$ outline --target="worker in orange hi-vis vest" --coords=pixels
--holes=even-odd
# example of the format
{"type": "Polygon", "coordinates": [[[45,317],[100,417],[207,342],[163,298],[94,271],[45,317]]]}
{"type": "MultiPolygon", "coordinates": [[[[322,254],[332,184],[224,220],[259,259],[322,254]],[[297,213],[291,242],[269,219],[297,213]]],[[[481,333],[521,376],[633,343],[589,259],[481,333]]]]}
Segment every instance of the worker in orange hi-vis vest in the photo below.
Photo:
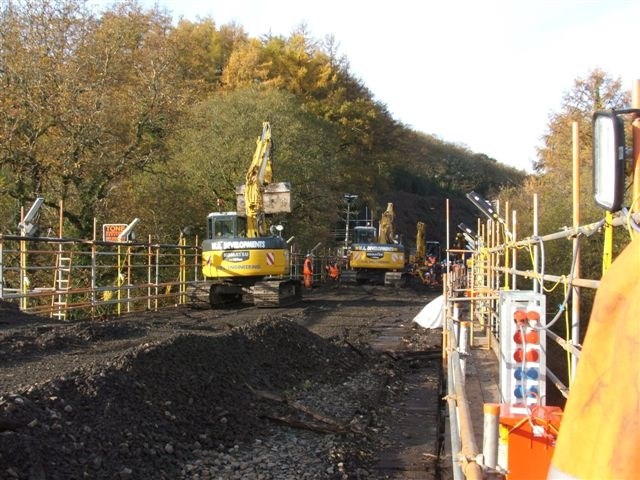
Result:
{"type": "Polygon", "coordinates": [[[327,275],[330,281],[334,282],[338,282],[340,274],[340,269],[338,263],[334,261],[330,261],[326,266],[327,275]]]}
{"type": "Polygon", "coordinates": [[[547,479],[603,479],[628,480],[640,478],[640,237],[636,237],[624,250],[613,263],[602,279],[596,295],[574,382],[570,391],[547,479]]]}
{"type": "Polygon", "coordinates": [[[303,266],[303,270],[304,282],[305,287],[309,289],[312,288],[313,280],[313,254],[308,254],[305,259],[303,266]]]}

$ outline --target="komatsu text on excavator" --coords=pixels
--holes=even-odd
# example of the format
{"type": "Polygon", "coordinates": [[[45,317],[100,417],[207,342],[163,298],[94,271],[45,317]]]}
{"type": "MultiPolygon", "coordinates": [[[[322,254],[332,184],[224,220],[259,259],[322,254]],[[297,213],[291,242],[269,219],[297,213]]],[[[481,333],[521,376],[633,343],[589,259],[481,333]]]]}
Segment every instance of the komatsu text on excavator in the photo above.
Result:
{"type": "Polygon", "coordinates": [[[282,236],[282,225],[268,225],[267,214],[291,212],[290,187],[289,183],[272,183],[271,140],[271,130],[269,122],[264,122],[261,136],[257,139],[257,146],[249,169],[246,175],[246,183],[236,189],[237,211],[209,213],[207,220],[207,237],[202,244],[202,271],[205,281],[198,284],[198,291],[204,293],[212,307],[242,303],[243,295],[252,297],[253,303],[259,307],[275,307],[285,305],[301,298],[301,284],[299,280],[290,277],[290,253],[286,242],[282,236]]]}

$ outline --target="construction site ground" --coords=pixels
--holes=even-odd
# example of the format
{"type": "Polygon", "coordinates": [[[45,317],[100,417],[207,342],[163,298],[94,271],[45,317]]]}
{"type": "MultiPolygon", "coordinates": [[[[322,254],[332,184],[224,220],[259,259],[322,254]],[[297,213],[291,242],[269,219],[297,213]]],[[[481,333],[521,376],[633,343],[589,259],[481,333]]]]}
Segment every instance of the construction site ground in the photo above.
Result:
{"type": "Polygon", "coordinates": [[[443,459],[444,426],[441,329],[426,330],[411,321],[439,292],[417,288],[395,288],[379,286],[324,285],[305,292],[302,302],[287,308],[260,309],[250,306],[221,310],[176,307],[157,312],[132,313],[115,318],[65,322],[23,314],[12,305],[0,302],[0,478],[39,480],[68,479],[196,479],[219,478],[258,479],[300,478],[315,479],[451,479],[450,459],[443,459]],[[286,437],[286,445],[267,444],[286,437]]]}

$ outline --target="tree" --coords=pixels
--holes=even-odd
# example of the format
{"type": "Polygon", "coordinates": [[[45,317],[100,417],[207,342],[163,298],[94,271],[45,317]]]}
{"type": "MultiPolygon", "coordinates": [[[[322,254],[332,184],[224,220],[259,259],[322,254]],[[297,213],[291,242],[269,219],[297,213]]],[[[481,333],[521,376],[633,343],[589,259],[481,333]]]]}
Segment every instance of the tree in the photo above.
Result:
{"type": "Polygon", "coordinates": [[[193,22],[182,19],[170,33],[170,39],[173,43],[176,51],[176,64],[177,74],[192,87],[195,92],[209,93],[220,88],[222,74],[226,67],[233,52],[247,42],[247,35],[241,27],[231,24],[217,28],[213,18],[205,18],[197,22],[193,22]]]}
{"type": "Polygon", "coordinates": [[[334,181],[342,176],[342,159],[335,127],[305,110],[297,97],[289,93],[269,88],[252,88],[219,93],[194,106],[184,120],[178,124],[170,143],[172,160],[154,178],[162,178],[162,182],[146,181],[147,190],[132,192],[137,198],[126,202],[135,205],[164,205],[152,214],[143,206],[142,220],[156,216],[160,230],[154,233],[175,235],[177,228],[176,221],[196,227],[193,231],[203,237],[206,215],[218,209],[219,199],[224,202],[223,209],[234,211],[236,203],[235,188],[243,183],[264,120],[271,123],[273,141],[272,156],[275,182],[289,181],[292,186],[293,212],[271,219],[285,225],[288,233],[304,246],[317,241],[329,242],[331,226],[337,221],[340,212],[337,206],[342,194],[334,181]]]}
{"type": "Polygon", "coordinates": [[[53,205],[62,199],[65,203],[65,217],[78,235],[91,235],[93,221],[109,198],[117,195],[117,187],[124,178],[166,159],[164,139],[180,108],[180,98],[172,69],[174,53],[165,38],[171,20],[153,11],[144,14],[135,2],[121,4],[98,19],[84,7],[84,1],[43,1],[27,0],[17,6],[9,2],[2,12],[2,41],[3,89],[0,95],[2,121],[0,125],[0,167],[9,180],[5,185],[4,194],[22,201],[42,194],[53,205]]]}
{"type": "MultiPolygon", "coordinates": [[[[560,110],[550,116],[547,133],[543,136],[543,144],[539,150],[538,175],[531,178],[521,187],[503,191],[500,197],[518,211],[519,237],[531,235],[531,200],[535,192],[539,197],[539,230],[542,234],[557,231],[572,224],[572,163],[572,123],[577,122],[579,130],[581,224],[595,222],[603,217],[604,213],[595,206],[591,189],[592,180],[592,135],[591,118],[595,110],[614,108],[625,108],[629,101],[629,92],[622,89],[620,79],[613,79],[602,70],[596,69],[583,78],[576,79],[572,89],[565,94],[560,110]]],[[[583,277],[588,278],[599,278],[601,272],[602,240],[600,234],[581,240],[581,258],[583,277]]],[[[569,271],[572,257],[571,242],[551,242],[545,249],[545,272],[561,275],[569,271]]]]}

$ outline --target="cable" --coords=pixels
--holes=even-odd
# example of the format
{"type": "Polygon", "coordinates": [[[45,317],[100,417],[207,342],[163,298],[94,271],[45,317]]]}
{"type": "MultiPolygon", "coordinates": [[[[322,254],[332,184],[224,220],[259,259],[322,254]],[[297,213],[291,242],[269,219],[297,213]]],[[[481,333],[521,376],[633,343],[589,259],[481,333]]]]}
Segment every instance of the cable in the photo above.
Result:
{"type": "Polygon", "coordinates": [[[534,326],[533,328],[537,330],[549,330],[557,321],[565,310],[568,302],[569,296],[573,282],[575,269],[580,243],[580,239],[583,233],[578,233],[576,236],[577,241],[574,245],[570,274],[566,283],[567,287],[563,301],[558,307],[558,311],[552,320],[548,322],[543,326],[534,326]]]}
{"type": "Polygon", "coordinates": [[[634,230],[636,233],[640,233],[640,225],[637,224],[633,218],[633,210],[636,203],[640,200],[640,195],[632,203],[628,210],[626,207],[621,210],[627,221],[627,230],[632,240],[634,236],[634,230]]]}
{"type": "MultiPolygon", "coordinates": [[[[564,308],[565,316],[565,328],[566,334],[565,339],[568,345],[570,342],[570,325],[569,318],[568,309],[564,308]]],[[[567,366],[568,378],[571,379],[572,377],[571,358],[570,351],[567,349],[565,350],[566,354],[567,366]]],[[[567,284],[564,284],[565,292],[565,298],[567,298],[569,289],[567,284]]]]}

